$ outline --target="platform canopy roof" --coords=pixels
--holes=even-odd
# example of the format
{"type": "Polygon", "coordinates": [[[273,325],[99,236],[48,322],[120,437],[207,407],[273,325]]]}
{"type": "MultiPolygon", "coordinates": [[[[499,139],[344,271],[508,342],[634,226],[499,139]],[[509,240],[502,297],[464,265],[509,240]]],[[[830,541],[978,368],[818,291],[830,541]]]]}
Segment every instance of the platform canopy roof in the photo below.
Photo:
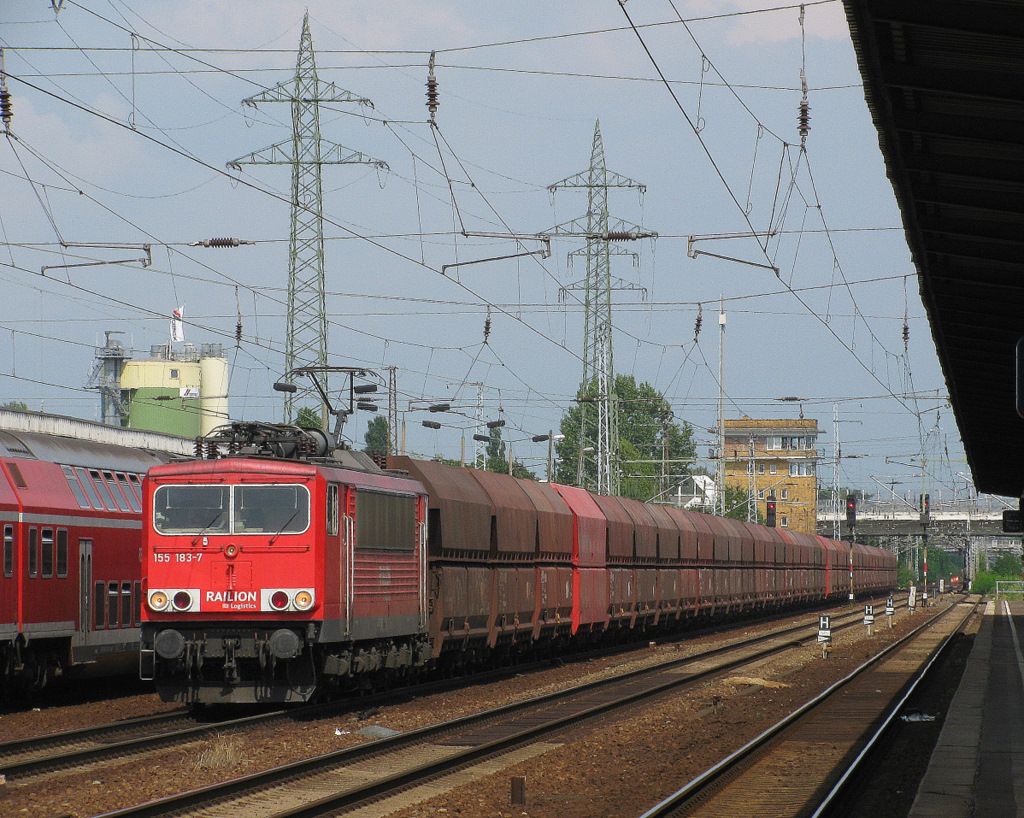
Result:
{"type": "Polygon", "coordinates": [[[1019,0],[844,0],[869,106],[919,276],[920,290],[977,490],[1017,498],[1024,492],[1024,422],[1015,409],[1015,346],[1024,333],[1024,3],[1019,0]]]}

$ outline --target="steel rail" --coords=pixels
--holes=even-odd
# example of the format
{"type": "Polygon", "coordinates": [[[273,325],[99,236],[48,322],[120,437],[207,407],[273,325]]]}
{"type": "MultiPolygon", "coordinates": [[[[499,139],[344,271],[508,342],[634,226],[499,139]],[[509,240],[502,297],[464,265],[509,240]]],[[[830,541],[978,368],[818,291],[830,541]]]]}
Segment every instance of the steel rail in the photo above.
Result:
{"type": "MultiPolygon", "coordinates": [[[[705,670],[673,677],[669,680],[597,705],[577,710],[572,715],[520,730],[507,737],[452,754],[446,758],[309,803],[297,811],[278,812],[279,817],[309,815],[379,797],[385,792],[410,785],[414,781],[440,775],[446,771],[568,726],[665,691],[716,675],[804,644],[817,638],[817,623],[810,625],[799,625],[733,642],[687,657],[683,657],[473,714],[314,757],[154,801],[110,812],[99,818],[148,818],[189,812],[293,779],[314,775],[326,769],[341,767],[371,756],[395,751],[528,710],[631,682],[645,676],[651,676],[775,639],[776,644],[705,670]],[[801,638],[786,639],[795,632],[806,632],[801,638]]],[[[834,626],[833,631],[858,626],[864,614],[859,611],[850,613],[849,621],[834,626]]]]}
{"type": "MultiPolygon", "coordinates": [[[[936,614],[853,670],[848,675],[837,681],[782,719],[648,810],[641,814],[638,818],[663,818],[670,815],[682,805],[775,737],[839,691],[852,681],[897,650],[903,647],[940,619],[952,611],[955,605],[951,605],[936,614]]],[[[973,615],[978,603],[976,601],[964,618],[964,622],[973,615]]]]}

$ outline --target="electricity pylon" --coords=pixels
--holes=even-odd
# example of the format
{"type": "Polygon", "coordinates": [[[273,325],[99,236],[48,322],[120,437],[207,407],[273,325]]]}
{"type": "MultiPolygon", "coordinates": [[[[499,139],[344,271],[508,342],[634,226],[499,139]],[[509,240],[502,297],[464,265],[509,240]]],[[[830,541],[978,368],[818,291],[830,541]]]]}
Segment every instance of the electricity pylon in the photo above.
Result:
{"type": "MultiPolygon", "coordinates": [[[[328,326],[326,314],[323,221],[322,166],[326,164],[368,164],[387,170],[386,162],[321,139],[319,109],[320,103],[352,103],[372,107],[371,101],[318,80],[307,12],[304,17],[294,78],[245,99],[242,103],[253,107],[262,102],[284,102],[292,104],[292,134],[290,138],[228,163],[228,167],[237,168],[244,164],[291,165],[292,173],[286,349],[285,372],[304,366],[327,366],[328,326]]],[[[321,404],[326,429],[326,408],[312,386],[299,385],[297,392],[286,394],[285,421],[291,423],[298,404],[310,398],[321,404]]]]}
{"type": "Polygon", "coordinates": [[[620,473],[618,408],[612,350],[612,290],[643,290],[639,286],[611,277],[611,255],[634,255],[611,242],[657,236],[641,226],[610,218],[608,211],[608,188],[613,187],[635,187],[643,193],[645,186],[636,181],[607,170],[599,121],[595,125],[590,168],[551,185],[547,189],[552,192],[560,188],[580,188],[588,190],[588,212],[582,216],[545,231],[550,235],[573,236],[587,239],[585,247],[571,253],[570,258],[577,255],[586,257],[586,277],[563,289],[584,291],[584,338],[583,377],[579,395],[581,423],[576,483],[602,494],[620,494],[620,473]],[[596,435],[592,437],[587,420],[595,415],[596,408],[596,435]],[[596,396],[587,394],[592,385],[596,387],[596,396]]]}

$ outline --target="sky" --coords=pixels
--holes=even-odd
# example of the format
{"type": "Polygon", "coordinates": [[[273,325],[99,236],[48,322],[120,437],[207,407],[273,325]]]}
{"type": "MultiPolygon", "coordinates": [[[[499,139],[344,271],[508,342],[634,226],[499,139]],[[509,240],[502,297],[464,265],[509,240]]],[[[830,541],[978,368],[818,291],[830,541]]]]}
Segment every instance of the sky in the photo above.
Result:
{"type": "MultiPolygon", "coordinates": [[[[699,458],[714,448],[720,391],[726,418],[817,418],[820,484],[832,485],[838,444],[839,484],[877,495],[964,497],[970,480],[899,214],[869,115],[841,2],[769,5],[750,0],[569,0],[559,3],[278,2],[154,0],[8,0],[0,5],[0,39],[14,116],[0,149],[0,402],[99,420],[99,395],[86,385],[107,331],[141,355],[169,340],[169,315],[184,304],[186,342],[223,344],[231,366],[230,407],[234,419],[281,421],[284,402],[271,386],[283,376],[290,218],[289,167],[226,164],[291,137],[289,105],[241,102],[293,77],[304,12],[308,10],[319,78],[373,104],[331,103],[320,106],[321,139],[387,163],[326,165],[323,170],[329,363],[395,371],[408,452],[458,458],[481,404],[485,421],[502,419],[516,458],[543,474],[548,446],[529,439],[556,430],[582,378],[584,257],[580,238],[553,237],[548,258],[532,236],[587,213],[587,190],[548,187],[588,168],[598,122],[608,170],[643,185],[609,189],[609,214],[658,236],[615,246],[614,370],[654,385],[693,428],[699,458]],[[440,104],[431,128],[424,90],[433,51],[440,104]],[[254,242],[230,250],[189,246],[216,236],[254,242]],[[805,141],[797,130],[803,78],[811,118],[805,141]],[[430,415],[424,407],[444,401],[453,411],[430,415]]],[[[350,420],[345,434],[361,445],[369,413],[350,420]]]]}

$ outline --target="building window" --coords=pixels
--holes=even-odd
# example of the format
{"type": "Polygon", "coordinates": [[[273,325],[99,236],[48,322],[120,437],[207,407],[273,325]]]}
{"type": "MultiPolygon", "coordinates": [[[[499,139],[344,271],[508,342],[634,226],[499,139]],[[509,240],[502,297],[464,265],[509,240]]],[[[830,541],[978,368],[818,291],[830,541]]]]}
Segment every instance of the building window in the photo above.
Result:
{"type": "Polygon", "coordinates": [[[758,474],[765,474],[765,464],[759,462],[758,467],[758,474]]]}
{"type": "Polygon", "coordinates": [[[775,500],[776,498],[776,490],[771,488],[768,492],[768,499],[771,500],[775,500]]]}
{"type": "Polygon", "coordinates": [[[179,369],[173,368],[169,370],[169,375],[170,379],[179,379],[180,375],[179,374],[179,369]]]}
{"type": "Polygon", "coordinates": [[[759,489],[761,490],[758,490],[757,496],[759,500],[763,500],[765,497],[765,490],[763,489],[759,489]]]}
{"type": "Polygon", "coordinates": [[[784,489],[781,489],[780,497],[783,501],[788,499],[788,489],[783,488],[784,489]]]}
{"type": "Polygon", "coordinates": [[[783,515],[780,519],[780,523],[781,527],[788,527],[788,517],[783,515]]]}
{"type": "Polygon", "coordinates": [[[782,442],[783,438],[780,436],[768,435],[765,439],[766,450],[778,450],[782,449],[782,442]]]}
{"type": "Polygon", "coordinates": [[[773,475],[777,474],[777,464],[773,463],[771,463],[769,467],[769,473],[773,475]]]}
{"type": "Polygon", "coordinates": [[[790,476],[813,476],[815,473],[815,466],[813,462],[803,461],[794,461],[789,463],[789,472],[790,476]]]}

